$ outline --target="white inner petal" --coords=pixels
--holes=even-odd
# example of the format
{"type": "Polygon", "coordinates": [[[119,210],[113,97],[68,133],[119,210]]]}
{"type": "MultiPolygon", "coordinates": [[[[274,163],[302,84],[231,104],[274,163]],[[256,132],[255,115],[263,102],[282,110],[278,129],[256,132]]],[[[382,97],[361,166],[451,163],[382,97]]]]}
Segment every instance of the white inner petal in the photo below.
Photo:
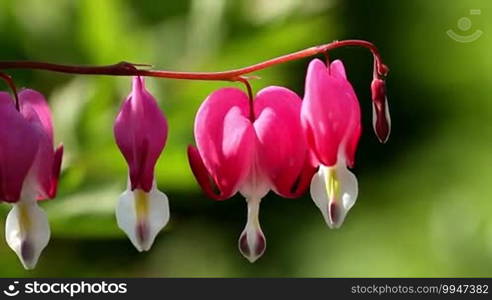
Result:
{"type": "Polygon", "coordinates": [[[13,204],[12,208],[8,215],[6,220],[5,235],[7,243],[12,250],[16,253],[25,269],[33,269],[36,265],[43,250],[49,242],[51,233],[48,219],[46,213],[39,207],[36,199],[39,189],[38,174],[40,165],[39,162],[42,158],[39,151],[36,157],[36,159],[24,180],[19,201],[13,204]]]}
{"type": "Polygon", "coordinates": [[[154,181],[152,189],[147,193],[139,189],[132,191],[128,188],[120,197],[116,210],[116,216],[118,225],[127,235],[138,251],[148,251],[151,247],[157,235],[168,222],[170,217],[168,199],[166,195],[158,190],[154,181]]]}
{"type": "Polygon", "coordinates": [[[255,158],[249,174],[240,188],[240,194],[247,199],[261,199],[266,196],[270,189],[271,184],[267,177],[263,172],[260,167],[258,161],[256,154],[255,153],[255,158]]]}
{"type": "Polygon", "coordinates": [[[348,170],[343,159],[338,159],[338,162],[335,166],[329,167],[321,165],[318,171],[312,178],[310,189],[311,196],[315,204],[321,211],[327,225],[331,228],[339,228],[342,224],[348,212],[356,202],[358,191],[358,184],[355,175],[348,170]]]}
{"type": "Polygon", "coordinates": [[[44,211],[39,207],[34,199],[20,199],[22,200],[14,204],[6,219],[6,239],[8,244],[17,255],[26,269],[33,269],[37,263],[41,253],[48,243],[50,238],[50,229],[48,220],[44,211]]]}
{"type": "Polygon", "coordinates": [[[246,199],[248,207],[247,223],[243,231],[240,236],[239,241],[239,249],[243,256],[249,260],[252,263],[262,256],[266,248],[266,240],[260,226],[259,219],[259,211],[261,199],[259,198],[250,198],[246,199]]]}

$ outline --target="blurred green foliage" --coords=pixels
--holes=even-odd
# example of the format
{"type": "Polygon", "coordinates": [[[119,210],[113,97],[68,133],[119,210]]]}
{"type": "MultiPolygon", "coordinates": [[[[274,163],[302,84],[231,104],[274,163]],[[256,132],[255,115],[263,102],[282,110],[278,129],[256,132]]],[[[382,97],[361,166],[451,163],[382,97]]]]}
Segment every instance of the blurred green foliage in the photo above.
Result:
{"type": "MultiPolygon", "coordinates": [[[[113,213],[116,202],[126,183],[126,166],[113,141],[112,123],[122,101],[130,90],[130,78],[114,77],[76,76],[35,71],[10,71],[18,85],[39,90],[48,97],[53,111],[57,141],[65,143],[66,152],[58,198],[42,204],[49,216],[52,228],[52,239],[34,272],[24,271],[14,254],[0,236],[0,276],[278,276],[329,277],[346,276],[492,276],[492,205],[490,184],[492,180],[492,57],[490,50],[492,43],[492,1],[443,1],[240,0],[137,1],[99,0],[1,0],[0,5],[0,60],[30,59],[75,64],[107,64],[124,61],[153,64],[156,68],[193,71],[217,71],[249,65],[265,59],[336,39],[355,38],[370,40],[378,46],[391,70],[388,87],[394,129],[387,145],[379,145],[372,133],[369,88],[372,64],[370,55],[362,49],[335,50],[330,56],[343,58],[363,109],[364,133],[358,152],[355,172],[359,179],[359,198],[341,230],[329,230],[309,197],[289,201],[272,194],[262,202],[261,220],[268,242],[267,253],[253,265],[240,256],[235,244],[245,222],[246,204],[239,196],[223,202],[210,201],[199,190],[190,172],[186,158],[186,146],[194,142],[192,134],[194,115],[201,101],[217,87],[236,85],[227,83],[148,79],[146,83],[167,115],[170,126],[169,138],[156,170],[159,187],[169,195],[172,220],[149,253],[139,254],[117,227],[113,213]],[[445,34],[449,28],[464,36],[482,29],[483,35],[472,43],[458,43],[445,34]],[[465,33],[455,24],[460,17],[469,17],[473,26],[465,33]],[[481,15],[469,16],[469,9],[481,9],[481,15]]],[[[274,67],[257,73],[263,79],[252,82],[256,91],[268,85],[285,85],[302,95],[307,59],[274,67]]],[[[9,207],[0,205],[0,219],[4,220],[9,207]]]]}

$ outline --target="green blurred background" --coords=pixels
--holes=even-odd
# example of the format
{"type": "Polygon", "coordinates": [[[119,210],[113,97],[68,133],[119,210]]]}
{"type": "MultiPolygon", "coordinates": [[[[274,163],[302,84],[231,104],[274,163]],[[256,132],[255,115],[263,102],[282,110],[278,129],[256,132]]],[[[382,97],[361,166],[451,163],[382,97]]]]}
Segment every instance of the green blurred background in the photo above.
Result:
{"type": "MultiPolygon", "coordinates": [[[[268,243],[266,254],[253,265],[242,258],[237,248],[237,239],[245,223],[246,202],[238,196],[223,202],[213,202],[201,193],[189,169],[186,157],[186,146],[194,142],[192,134],[194,115],[202,100],[217,87],[238,85],[231,83],[147,79],[147,85],[167,115],[170,126],[168,143],[155,171],[159,187],[169,195],[172,219],[149,253],[139,254],[115,224],[114,207],[126,184],[126,166],[113,141],[112,124],[121,103],[130,90],[130,78],[118,77],[75,76],[37,71],[9,71],[19,86],[37,89],[48,97],[53,111],[57,141],[64,143],[66,152],[58,198],[43,203],[51,222],[52,238],[34,271],[25,271],[5,242],[3,229],[0,238],[0,276],[72,276],[247,277],[432,276],[492,276],[492,53],[492,1],[441,1],[243,0],[239,1],[207,0],[172,1],[64,0],[0,0],[0,60],[41,60],[72,64],[109,64],[124,60],[151,64],[160,69],[196,71],[217,71],[244,66],[293,51],[338,39],[359,38],[375,42],[391,70],[388,87],[393,124],[392,136],[386,145],[379,145],[372,131],[369,87],[372,77],[372,58],[366,50],[354,48],[332,51],[330,56],[344,59],[349,77],[355,88],[363,109],[364,132],[357,155],[356,173],[359,180],[359,199],[340,230],[329,230],[314,204],[308,197],[292,200],[280,198],[272,193],[262,202],[261,221],[268,243]],[[445,33],[449,28],[466,37],[478,29],[484,32],[478,40],[467,43],[456,42],[445,33]],[[458,27],[457,20],[469,17],[471,28],[458,27]],[[470,15],[470,9],[481,9],[481,15],[470,15]]],[[[309,58],[256,72],[262,79],[253,81],[255,91],[267,85],[285,85],[302,95],[305,71],[309,58]]],[[[3,224],[9,207],[1,204],[0,219],[3,224]]]]}

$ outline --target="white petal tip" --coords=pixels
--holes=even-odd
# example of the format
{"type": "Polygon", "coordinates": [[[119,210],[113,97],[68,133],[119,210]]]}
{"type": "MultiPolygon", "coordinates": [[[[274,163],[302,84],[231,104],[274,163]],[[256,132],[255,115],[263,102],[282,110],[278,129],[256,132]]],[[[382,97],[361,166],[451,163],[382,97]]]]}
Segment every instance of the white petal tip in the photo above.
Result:
{"type": "Polygon", "coordinates": [[[327,226],[330,228],[328,229],[336,230],[341,228],[342,224],[327,223],[327,226]]]}
{"type": "Polygon", "coordinates": [[[20,250],[18,256],[23,266],[26,270],[30,270],[34,269],[36,265],[39,258],[40,253],[36,256],[35,250],[31,243],[28,241],[23,241],[25,242],[21,242],[20,250]]]}
{"type": "Polygon", "coordinates": [[[165,227],[169,220],[169,208],[167,196],[153,187],[151,191],[147,193],[139,189],[132,191],[128,190],[123,193],[120,198],[116,210],[116,217],[119,228],[124,231],[132,243],[139,252],[144,252],[149,251],[153,244],[158,233],[165,227]]]}
{"type": "Polygon", "coordinates": [[[313,177],[311,182],[310,191],[312,199],[320,210],[329,229],[339,229],[343,224],[348,212],[355,203],[358,192],[357,179],[346,167],[343,162],[332,167],[320,166],[319,170],[313,177]]]}
{"type": "Polygon", "coordinates": [[[260,257],[259,256],[257,257],[246,257],[247,260],[251,263],[253,263],[257,261],[260,257]]]}
{"type": "Polygon", "coordinates": [[[148,224],[143,222],[136,225],[136,230],[135,228],[136,236],[136,242],[135,246],[139,252],[145,252],[149,251],[152,246],[156,236],[158,232],[154,235],[150,232],[148,224]]]}
{"type": "Polygon", "coordinates": [[[259,223],[259,211],[260,199],[255,198],[247,199],[248,209],[248,217],[246,225],[242,233],[241,234],[238,242],[238,246],[241,253],[250,263],[253,263],[261,257],[264,253],[266,249],[266,240],[259,223]]]}
{"type": "Polygon", "coordinates": [[[22,202],[14,204],[12,209],[7,216],[6,225],[6,239],[9,246],[17,255],[24,268],[28,270],[34,269],[42,252],[49,242],[50,236],[50,232],[49,223],[46,214],[40,209],[35,201],[26,203],[22,202]]]}
{"type": "Polygon", "coordinates": [[[343,207],[335,202],[331,202],[328,206],[328,210],[327,214],[328,218],[325,220],[327,224],[330,229],[339,229],[343,224],[347,211],[344,211],[343,207]]]}
{"type": "Polygon", "coordinates": [[[239,244],[238,242],[239,249],[242,255],[251,263],[253,263],[259,259],[264,253],[266,249],[266,240],[263,234],[260,230],[253,232],[247,232],[246,228],[241,235],[239,239],[239,244]]]}

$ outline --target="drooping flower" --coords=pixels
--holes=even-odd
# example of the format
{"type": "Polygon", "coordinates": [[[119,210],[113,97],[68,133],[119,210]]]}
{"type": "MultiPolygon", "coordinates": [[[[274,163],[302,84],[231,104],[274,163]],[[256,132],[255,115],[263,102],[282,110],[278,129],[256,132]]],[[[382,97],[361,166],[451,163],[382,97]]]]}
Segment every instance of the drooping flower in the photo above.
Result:
{"type": "Polygon", "coordinates": [[[17,255],[25,268],[30,269],[34,268],[42,251],[48,243],[50,238],[50,229],[48,220],[44,211],[38,205],[36,201],[55,197],[63,152],[63,145],[53,150],[53,132],[51,112],[42,94],[33,90],[26,89],[19,93],[19,112],[15,106],[14,101],[8,93],[0,92],[0,119],[2,123],[0,130],[0,201],[11,203],[13,206],[6,219],[6,239],[8,244],[17,255]]]}
{"type": "Polygon", "coordinates": [[[356,177],[346,167],[353,167],[356,149],[361,132],[360,109],[356,95],[346,76],[344,67],[342,62],[338,60],[334,61],[327,67],[322,61],[315,59],[309,65],[306,78],[305,93],[301,111],[301,121],[310,150],[318,162],[319,166],[317,174],[313,176],[310,189],[312,199],[321,211],[327,224],[331,228],[338,228],[342,225],[347,213],[355,203],[358,191],[358,185],[356,177]]]}
{"type": "Polygon", "coordinates": [[[196,116],[194,130],[197,147],[188,147],[188,154],[190,165],[194,174],[205,193],[215,200],[223,200],[231,197],[239,191],[246,200],[248,208],[247,223],[239,239],[239,250],[252,263],[264,253],[266,246],[266,241],[258,221],[260,200],[271,190],[284,197],[297,197],[305,190],[314,171],[314,167],[309,162],[300,122],[301,99],[293,92],[285,88],[272,86],[262,90],[256,95],[253,108],[247,95],[241,90],[234,88],[223,88],[212,93],[201,105],[196,116]]]}
{"type": "Polygon", "coordinates": [[[145,89],[143,77],[133,77],[133,88],[130,94],[123,104],[114,124],[114,133],[117,144],[129,167],[128,189],[120,196],[116,211],[118,225],[127,235],[138,251],[149,251],[157,235],[169,220],[169,206],[167,196],[157,189],[154,174],[155,165],[166,143],[168,127],[167,122],[156,101],[150,93],[145,89]]]}

